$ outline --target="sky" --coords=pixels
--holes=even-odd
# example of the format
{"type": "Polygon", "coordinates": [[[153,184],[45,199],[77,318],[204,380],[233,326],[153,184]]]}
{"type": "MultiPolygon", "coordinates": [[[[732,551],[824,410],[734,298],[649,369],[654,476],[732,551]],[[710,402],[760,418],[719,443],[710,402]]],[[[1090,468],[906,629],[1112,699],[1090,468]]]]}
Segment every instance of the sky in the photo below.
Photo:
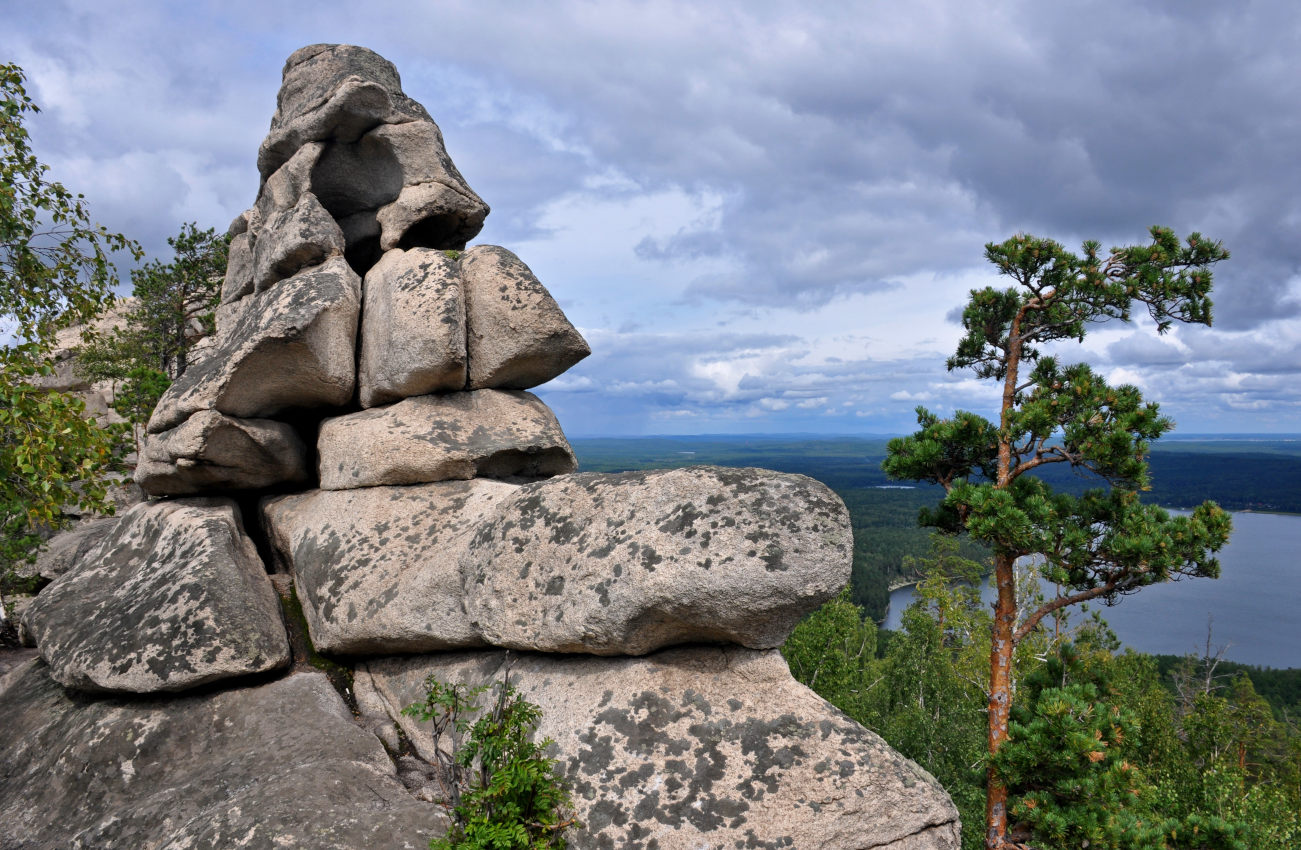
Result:
{"type": "Polygon", "coordinates": [[[996,413],[997,389],[945,364],[962,331],[956,320],[971,288],[1003,284],[983,258],[983,245],[1026,232],[1077,248],[1085,238],[1111,245],[1141,243],[1154,223],[1220,240],[1233,256],[1215,269],[1215,326],[1178,327],[1159,337],[1148,322],[1104,326],[1055,352],[1065,361],[1087,360],[1115,382],[1136,384],[1179,424],[1176,433],[1301,433],[1301,5],[1294,2],[971,2],[770,2],[766,0],[445,2],[0,0],[0,62],[18,62],[42,112],[28,123],[35,150],[54,178],[86,196],[94,220],[138,240],[152,257],[169,259],[166,239],[188,221],[221,229],[255,200],[257,149],[269,126],[285,57],[308,43],[353,43],[371,48],[397,65],[405,91],[431,112],[462,175],[493,209],[476,243],[503,245],[527,262],[592,346],[593,355],[538,391],[570,436],[759,433],[896,434],[913,430],[916,407],[996,413]]]}

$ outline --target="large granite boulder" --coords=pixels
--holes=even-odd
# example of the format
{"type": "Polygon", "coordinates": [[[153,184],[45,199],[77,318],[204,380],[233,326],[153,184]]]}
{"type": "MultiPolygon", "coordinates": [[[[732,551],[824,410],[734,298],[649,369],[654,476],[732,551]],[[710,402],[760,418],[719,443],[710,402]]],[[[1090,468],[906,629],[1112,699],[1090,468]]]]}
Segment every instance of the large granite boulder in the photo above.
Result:
{"type": "Polygon", "coordinates": [[[550,294],[529,269],[516,255],[501,247],[484,245],[471,248],[462,254],[460,260],[467,314],[470,389],[489,387],[527,389],[551,380],[590,354],[590,347],[565,316],[550,294]]]}
{"type": "Polygon", "coordinates": [[[260,489],[280,485],[307,484],[312,478],[307,447],[289,424],[266,419],[240,419],[226,416],[215,411],[199,411],[175,428],[158,434],[147,435],[135,472],[135,482],[148,494],[154,496],[188,495],[214,491],[260,489]]]}
{"type": "Polygon", "coordinates": [[[258,168],[265,180],[305,144],[315,141],[333,140],[351,142],[382,123],[432,119],[420,104],[402,94],[399,74],[393,64],[368,49],[350,45],[317,44],[301,48],[289,56],[285,63],[270,132],[261,145],[258,156],[258,168]]]}
{"type": "Polygon", "coordinates": [[[311,848],[315,850],[416,850],[447,830],[446,816],[438,806],[416,800],[399,782],[395,768],[377,738],[356,726],[348,708],[321,673],[303,672],[267,684],[202,695],[144,700],[113,698],[91,701],[66,694],[39,660],[13,672],[0,693],[0,714],[6,721],[0,740],[0,793],[5,815],[0,820],[0,847],[45,850],[88,848],[223,850],[230,848],[311,848]]]}
{"type": "Polygon", "coordinates": [[[467,377],[465,311],[458,265],[446,252],[418,247],[409,251],[393,249],[385,253],[378,263],[369,270],[363,282],[363,308],[358,369],[359,403],[367,408],[415,396],[465,390],[467,377]]]}
{"type": "Polygon", "coordinates": [[[278,600],[252,541],[245,535],[237,505],[226,499],[204,498],[142,503],[128,511],[84,558],[41,592],[27,610],[23,625],[35,640],[56,681],[78,690],[146,693],[185,690],[211,682],[281,669],[289,663],[289,647],[278,600]]]}
{"type": "Polygon", "coordinates": [[[779,647],[801,617],[831,597],[849,580],[852,558],[852,532],[844,503],[823,484],[806,477],[756,469],[696,468],[611,475],[580,473],[522,487],[499,506],[497,516],[473,537],[464,556],[467,613],[491,645],[540,651],[638,655],[666,645],[691,641],[730,642],[753,648],[779,647]]]}
{"type": "Polygon", "coordinates": [[[483,646],[482,638],[465,613],[460,560],[469,539],[495,512],[498,504],[516,491],[517,486],[487,479],[394,487],[374,487],[346,490],[323,490],[272,498],[263,503],[263,517],[277,555],[293,575],[313,643],[322,651],[345,654],[385,654],[483,646]]]}
{"type": "Polygon", "coordinates": [[[460,249],[479,232],[489,207],[471,190],[447,154],[440,130],[421,106],[402,92],[398,73],[391,63],[367,49],[345,45],[314,45],[295,52],[287,61],[272,128],[259,153],[259,170],[266,181],[305,145],[324,141],[329,147],[313,177],[313,186],[328,212],[341,222],[354,257],[371,250],[417,247],[460,249]],[[373,242],[373,248],[362,249],[362,242],[373,242]]]}
{"type": "MultiPolygon", "coordinates": [[[[957,813],[947,794],[930,775],[793,679],[779,652],[728,648],[682,648],[634,659],[520,654],[508,673],[523,697],[543,710],[537,735],[555,740],[551,753],[574,790],[577,817],[585,826],[566,834],[571,847],[629,850],[716,848],[819,848],[823,850],[950,850],[959,846],[957,813]]],[[[502,678],[506,674],[505,652],[481,651],[367,661],[358,667],[355,684],[360,709],[371,724],[396,723],[422,756],[433,761],[430,727],[400,713],[401,708],[423,698],[425,677],[478,686],[502,678]]]]}
{"type": "Polygon", "coordinates": [[[266,290],[222,306],[218,312],[218,339],[213,351],[194,365],[163,394],[148,424],[148,432],[156,434],[176,427],[197,411],[214,410],[239,418],[265,418],[289,410],[344,405],[352,399],[355,386],[355,342],[360,309],[360,279],[342,257],[335,257],[320,265],[303,271],[266,290]]]}
{"type": "Polygon", "coordinates": [[[515,391],[482,390],[409,398],[392,405],[327,419],[321,425],[318,440],[318,460],[321,489],[342,489],[383,485],[422,483],[478,477],[511,478],[541,478],[573,471],[578,463],[553,413],[533,394],[515,391]]]}
{"type": "Polygon", "coordinates": [[[294,576],[313,640],[319,648],[346,654],[382,654],[489,645],[551,652],[636,655],[680,643],[721,642],[767,649],[781,644],[802,616],[835,594],[849,578],[852,534],[844,504],[820,483],[804,477],[765,471],[702,468],[644,473],[567,475],[523,486],[483,479],[406,486],[317,491],[268,499],[263,506],[264,521],[279,557],[294,576]]]}

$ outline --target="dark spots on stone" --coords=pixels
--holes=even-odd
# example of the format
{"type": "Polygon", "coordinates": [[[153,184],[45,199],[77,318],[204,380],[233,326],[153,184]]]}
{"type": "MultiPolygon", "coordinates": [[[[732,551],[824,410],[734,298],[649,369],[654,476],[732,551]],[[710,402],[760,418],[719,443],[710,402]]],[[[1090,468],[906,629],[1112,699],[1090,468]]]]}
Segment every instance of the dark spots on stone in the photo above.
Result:
{"type": "Polygon", "coordinates": [[[582,747],[576,757],[576,765],[577,771],[586,776],[597,776],[608,770],[613,763],[614,759],[613,738],[609,735],[598,735],[592,728],[577,737],[582,747]]]}
{"type": "Polygon", "coordinates": [[[594,718],[594,723],[608,725],[625,740],[622,749],[645,756],[660,750],[671,756],[681,756],[691,748],[689,739],[676,738],[666,730],[684,716],[669,700],[650,691],[644,691],[635,697],[628,708],[608,707],[594,718]]]}
{"type": "Polygon", "coordinates": [[[712,559],[707,557],[703,561],[699,561],[697,565],[706,570],[710,569],[712,565],[712,559]]]}
{"type": "Polygon", "coordinates": [[[785,572],[788,568],[784,562],[784,553],[782,549],[773,544],[769,544],[764,553],[760,558],[765,564],[766,571],[771,572],[785,572]]]}
{"type": "Polygon", "coordinates": [[[729,698],[727,701],[728,707],[733,711],[740,711],[744,704],[739,700],[735,698],[729,698]]]}
{"type": "Polygon", "coordinates": [[[667,813],[660,807],[660,796],[658,791],[651,791],[643,796],[638,802],[633,812],[634,819],[644,822],[654,820],[673,825],[674,821],[669,819],[667,813]]]}
{"type": "Polygon", "coordinates": [[[627,772],[619,779],[618,784],[622,789],[629,790],[636,786],[644,784],[651,779],[654,773],[654,765],[649,763],[645,763],[635,770],[627,772]]]}
{"type": "Polygon", "coordinates": [[[657,554],[655,550],[649,546],[643,546],[641,552],[641,562],[643,567],[649,572],[655,571],[655,566],[663,562],[663,558],[657,554]]]}
{"type": "Polygon", "coordinates": [[[628,815],[621,805],[611,800],[603,799],[594,804],[589,810],[584,825],[586,829],[598,833],[612,825],[622,826],[628,822],[628,815]]]}
{"type": "Polygon", "coordinates": [[[613,569],[613,574],[616,578],[621,576],[623,572],[622,565],[616,564],[613,569]]]}
{"type": "Polygon", "coordinates": [[[564,577],[560,576],[555,576],[549,580],[544,591],[547,596],[558,596],[563,594],[565,583],[564,577]]]}
{"type": "Polygon", "coordinates": [[[697,520],[701,519],[705,516],[691,502],[685,502],[676,506],[669,514],[657,527],[660,532],[667,534],[679,534],[688,538],[695,535],[694,525],[697,520]]]}
{"type": "Polygon", "coordinates": [[[608,689],[603,692],[602,698],[597,707],[601,708],[609,704],[613,697],[613,691],[608,689]]]}
{"type": "Polygon", "coordinates": [[[744,843],[739,839],[732,845],[739,850],[778,850],[795,846],[793,838],[789,836],[782,836],[769,841],[764,841],[752,830],[746,830],[744,843]]]}
{"type": "Polygon", "coordinates": [[[702,714],[707,717],[712,714],[712,708],[708,701],[699,693],[689,688],[684,694],[681,703],[684,708],[689,707],[694,708],[702,714]]]}
{"type": "Polygon", "coordinates": [[[613,583],[613,579],[606,579],[593,586],[592,589],[598,596],[599,603],[604,607],[610,606],[610,596],[609,592],[610,588],[613,583]]]}

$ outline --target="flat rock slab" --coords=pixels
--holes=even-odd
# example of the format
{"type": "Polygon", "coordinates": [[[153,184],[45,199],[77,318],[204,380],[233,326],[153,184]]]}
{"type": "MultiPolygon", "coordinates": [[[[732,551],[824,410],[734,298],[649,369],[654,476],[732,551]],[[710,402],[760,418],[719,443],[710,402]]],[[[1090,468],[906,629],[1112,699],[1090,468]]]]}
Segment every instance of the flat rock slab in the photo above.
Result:
{"type": "Polygon", "coordinates": [[[511,478],[541,478],[573,471],[578,464],[552,411],[535,396],[527,392],[481,391],[413,397],[392,405],[323,420],[317,441],[321,489],[343,489],[384,485],[423,483],[478,477],[511,478]]]}
{"type": "Polygon", "coordinates": [[[527,266],[512,252],[498,246],[482,245],[467,249],[460,258],[467,314],[470,389],[490,387],[516,389],[528,389],[555,378],[590,354],[590,347],[568,320],[556,302],[527,266]]]}
{"type": "Polygon", "coordinates": [[[351,401],[355,387],[355,343],[360,310],[361,280],[340,255],[260,292],[223,306],[218,312],[218,339],[214,350],[167,389],[148,423],[149,434],[173,429],[198,411],[213,410],[240,418],[267,418],[283,411],[343,405],[351,401]]]}
{"type": "Polygon", "coordinates": [[[212,491],[260,489],[283,484],[305,484],[312,480],[313,472],[308,460],[308,448],[290,425],[272,420],[228,417],[215,411],[200,411],[175,428],[158,434],[147,435],[135,472],[135,482],[150,496],[188,495],[212,491]]]}
{"type": "Polygon", "coordinates": [[[318,649],[339,654],[385,654],[483,646],[482,638],[465,613],[459,557],[471,537],[517,487],[490,478],[419,485],[310,492],[265,500],[261,510],[278,556],[293,574],[313,643],[318,649]]]}
{"type": "Polygon", "coordinates": [[[853,535],[844,503],[822,483],[803,476],[753,469],[693,467],[678,470],[608,474],[582,473],[524,486],[499,506],[496,518],[472,538],[463,559],[467,611],[490,645],[542,651],[637,655],[668,645],[692,641],[731,642],[754,648],[778,647],[804,615],[834,595],[850,578],[853,535]]]}
{"type": "Polygon", "coordinates": [[[244,534],[237,505],[227,499],[188,499],[143,503],[128,511],[91,552],[38,595],[23,617],[26,630],[33,636],[56,681],[78,690],[146,693],[184,690],[220,680],[281,669],[289,663],[290,651],[277,597],[251,540],[244,534]]]}
{"type": "Polygon", "coordinates": [[[313,641],[320,648],[344,654],[384,654],[487,645],[549,652],[639,655],[673,644],[719,642],[765,649],[780,645],[803,615],[835,594],[849,578],[853,536],[843,502],[824,486],[806,477],[759,470],[699,467],[643,473],[567,475],[525,486],[486,479],[310,492],[264,500],[262,511],[278,557],[294,575],[313,641]]]}
{"type": "Polygon", "coordinates": [[[447,830],[445,817],[437,806],[414,799],[403,787],[378,740],[354,724],[350,712],[322,674],[307,671],[262,686],[206,695],[142,700],[71,698],[50,676],[44,663],[34,662],[12,675],[0,696],[0,712],[7,726],[0,743],[0,846],[30,850],[65,850],[69,848],[131,848],[137,850],[225,850],[229,848],[303,848],[307,850],[416,850],[447,830]]]}
{"type": "Polygon", "coordinates": [[[358,374],[359,401],[366,409],[414,396],[465,390],[467,378],[465,311],[458,265],[446,252],[420,248],[408,251],[390,250],[365,276],[358,374]]]}
{"type": "MultiPolygon", "coordinates": [[[[605,658],[524,654],[515,658],[509,675],[524,697],[542,709],[538,735],[556,741],[550,753],[573,789],[577,816],[585,828],[566,833],[571,847],[674,850],[693,848],[821,848],[825,850],[956,850],[960,845],[957,812],[945,790],[928,774],[792,678],[779,652],[729,648],[684,648],[640,658],[605,658]]],[[[425,759],[433,758],[429,727],[399,713],[401,708],[423,698],[425,676],[477,686],[502,677],[505,653],[482,651],[368,661],[357,670],[358,704],[372,722],[395,721],[425,759]]]]}

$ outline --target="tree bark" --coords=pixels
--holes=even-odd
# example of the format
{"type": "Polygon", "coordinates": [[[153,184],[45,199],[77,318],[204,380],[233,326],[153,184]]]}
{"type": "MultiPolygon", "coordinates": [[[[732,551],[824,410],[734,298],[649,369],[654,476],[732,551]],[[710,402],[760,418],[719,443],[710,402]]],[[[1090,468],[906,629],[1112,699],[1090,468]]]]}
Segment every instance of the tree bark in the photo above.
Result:
{"type": "MultiPolygon", "coordinates": [[[[991,758],[1008,737],[1011,700],[1011,676],[1016,610],[1014,570],[1014,556],[1009,553],[995,552],[994,564],[997,595],[992,626],[988,715],[988,747],[991,758]]],[[[1007,830],[1007,789],[998,777],[992,763],[987,767],[986,850],[998,850],[1003,846],[1007,830]]]]}

